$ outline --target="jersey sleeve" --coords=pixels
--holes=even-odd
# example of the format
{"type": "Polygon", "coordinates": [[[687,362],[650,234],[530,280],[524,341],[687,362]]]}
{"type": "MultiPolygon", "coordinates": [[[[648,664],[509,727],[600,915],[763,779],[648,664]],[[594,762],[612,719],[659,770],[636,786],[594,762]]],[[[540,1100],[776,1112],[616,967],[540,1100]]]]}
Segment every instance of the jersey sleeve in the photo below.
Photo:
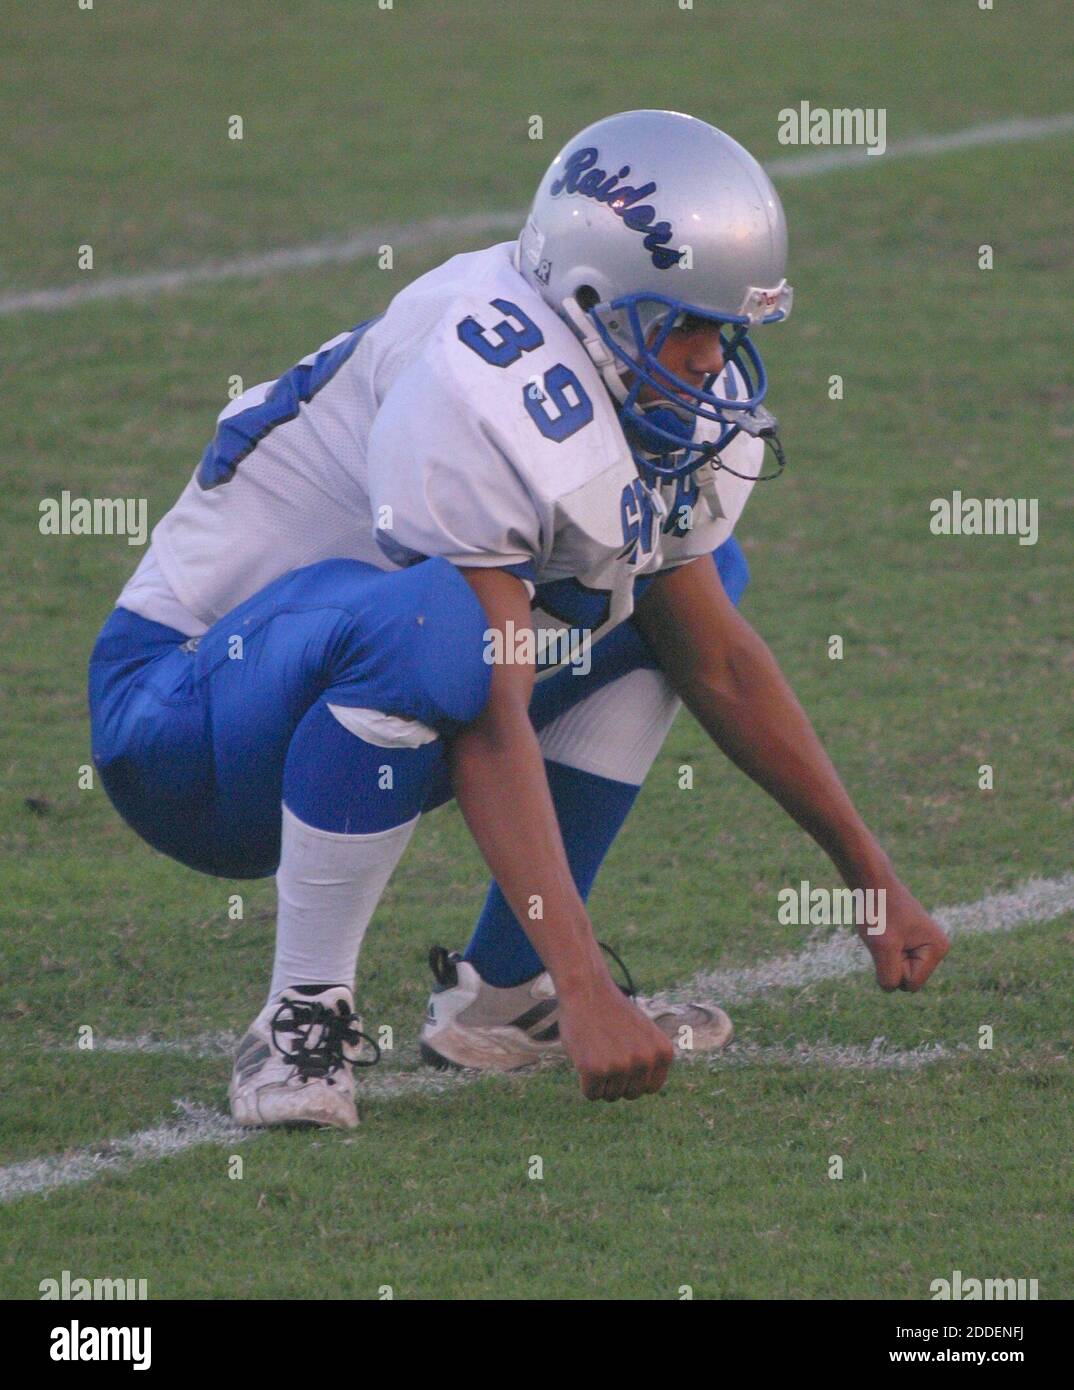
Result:
{"type": "Polygon", "coordinates": [[[527,484],[509,432],[497,425],[495,399],[474,398],[458,378],[426,351],[396,378],[378,411],[369,436],[368,480],[376,542],[394,564],[407,565],[435,555],[459,566],[503,567],[532,583],[551,522],[546,505],[527,484]]]}

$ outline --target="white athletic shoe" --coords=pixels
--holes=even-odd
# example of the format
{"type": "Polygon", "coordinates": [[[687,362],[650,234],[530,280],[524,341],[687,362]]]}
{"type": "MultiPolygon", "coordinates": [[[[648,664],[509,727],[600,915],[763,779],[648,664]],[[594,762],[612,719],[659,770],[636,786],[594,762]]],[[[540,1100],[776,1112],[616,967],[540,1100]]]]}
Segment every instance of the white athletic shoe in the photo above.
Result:
{"type": "MultiPolygon", "coordinates": [[[[435,1067],[511,1071],[566,1057],[558,1026],[558,1002],[551,977],[546,971],[517,986],[499,989],[485,982],[473,966],[456,954],[436,945],[428,956],[436,981],[420,1036],[420,1049],[423,1060],[435,1067]]],[[[711,1004],[658,1005],[638,995],[628,971],[610,949],[605,947],[621,966],[629,984],[623,990],[683,1052],[717,1051],[732,1040],[734,1029],[725,1011],[711,1004]]]]}
{"type": "Polygon", "coordinates": [[[361,1030],[361,1019],[354,1014],[352,992],[344,986],[290,986],[254,1020],[239,1046],[229,1089],[232,1116],[244,1126],[331,1126],[349,1129],[358,1125],[352,1068],[379,1061],[379,1049],[361,1030]]]}

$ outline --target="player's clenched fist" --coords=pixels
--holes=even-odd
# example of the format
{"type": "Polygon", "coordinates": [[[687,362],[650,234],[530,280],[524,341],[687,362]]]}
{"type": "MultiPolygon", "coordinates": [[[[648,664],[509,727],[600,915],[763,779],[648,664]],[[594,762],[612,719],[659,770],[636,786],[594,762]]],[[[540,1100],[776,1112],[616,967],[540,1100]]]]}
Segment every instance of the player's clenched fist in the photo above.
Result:
{"type": "Polygon", "coordinates": [[[610,981],[560,999],[560,1032],[564,1046],[578,1072],[583,1093],[590,1100],[634,1099],[659,1090],[665,1084],[674,1053],[670,1040],[610,981]]]}
{"type": "Polygon", "coordinates": [[[861,933],[873,956],[878,985],[885,991],[901,990],[913,992],[921,988],[950,950],[949,938],[908,890],[896,880],[893,885],[886,885],[885,916],[882,931],[871,936],[863,926],[861,933]]]}

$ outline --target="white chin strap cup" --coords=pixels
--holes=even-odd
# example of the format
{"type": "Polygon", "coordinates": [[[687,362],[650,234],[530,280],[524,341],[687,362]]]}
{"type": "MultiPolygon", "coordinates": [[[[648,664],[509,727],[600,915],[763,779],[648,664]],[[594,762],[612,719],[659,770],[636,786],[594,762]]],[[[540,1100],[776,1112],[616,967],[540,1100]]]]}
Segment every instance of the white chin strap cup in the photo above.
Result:
{"type": "Polygon", "coordinates": [[[597,333],[592,321],[573,296],[569,296],[561,302],[565,315],[577,331],[588,354],[600,373],[605,384],[615,400],[621,402],[625,400],[627,391],[621,375],[622,368],[610,349],[597,333]]]}

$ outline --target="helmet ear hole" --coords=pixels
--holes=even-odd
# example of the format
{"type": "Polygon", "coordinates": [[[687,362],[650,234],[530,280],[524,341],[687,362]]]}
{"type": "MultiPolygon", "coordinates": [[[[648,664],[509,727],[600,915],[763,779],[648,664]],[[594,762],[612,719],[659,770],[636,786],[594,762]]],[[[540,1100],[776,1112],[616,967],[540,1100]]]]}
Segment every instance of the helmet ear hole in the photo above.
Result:
{"type": "Polygon", "coordinates": [[[600,297],[597,291],[591,285],[582,285],[577,290],[575,294],[576,301],[584,312],[588,312],[593,306],[600,302],[600,297]]]}

